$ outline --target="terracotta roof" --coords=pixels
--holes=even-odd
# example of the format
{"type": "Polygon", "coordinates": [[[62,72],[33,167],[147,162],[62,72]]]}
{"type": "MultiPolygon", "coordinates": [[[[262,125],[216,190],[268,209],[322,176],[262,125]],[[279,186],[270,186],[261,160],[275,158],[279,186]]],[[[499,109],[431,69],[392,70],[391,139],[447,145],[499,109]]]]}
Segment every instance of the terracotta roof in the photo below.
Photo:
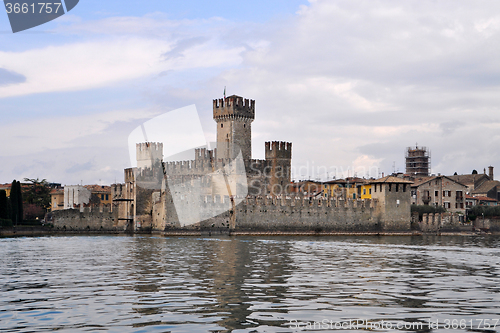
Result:
{"type": "Polygon", "coordinates": [[[365,183],[369,181],[370,180],[362,178],[356,177],[349,177],[345,179],[338,179],[325,182],[323,183],[328,184],[343,184],[350,183],[348,184],[359,183],[365,183]]]}
{"type": "Polygon", "coordinates": [[[455,180],[448,176],[444,176],[442,175],[440,176],[435,176],[425,177],[415,180],[415,181],[412,186],[413,187],[417,187],[425,183],[435,179],[446,178],[456,183],[465,187],[467,186],[455,180]]]}
{"type": "Polygon", "coordinates": [[[409,184],[413,184],[413,182],[411,181],[402,179],[397,177],[391,176],[387,176],[382,178],[370,181],[370,183],[398,183],[409,184]]]}
{"type": "Polygon", "coordinates": [[[465,185],[474,185],[479,181],[485,179],[485,180],[489,180],[488,176],[484,174],[466,174],[462,175],[458,175],[448,176],[447,177],[465,185]]]}
{"type": "Polygon", "coordinates": [[[483,182],[478,188],[477,188],[472,191],[473,195],[475,193],[486,193],[493,189],[495,186],[499,186],[500,188],[500,181],[490,180],[483,182]]]}
{"type": "Polygon", "coordinates": [[[85,185],[83,186],[92,192],[111,192],[111,188],[110,186],[92,185],[85,185]]]}
{"type": "Polygon", "coordinates": [[[483,196],[478,196],[474,197],[474,198],[480,201],[484,201],[497,202],[497,200],[495,200],[495,199],[483,196]]]}
{"type": "Polygon", "coordinates": [[[62,189],[52,189],[50,193],[51,194],[64,194],[64,190],[62,189]]]}
{"type": "Polygon", "coordinates": [[[417,187],[429,181],[434,179],[438,177],[436,176],[426,176],[428,177],[423,177],[415,179],[414,183],[413,183],[412,187],[417,187]]]}

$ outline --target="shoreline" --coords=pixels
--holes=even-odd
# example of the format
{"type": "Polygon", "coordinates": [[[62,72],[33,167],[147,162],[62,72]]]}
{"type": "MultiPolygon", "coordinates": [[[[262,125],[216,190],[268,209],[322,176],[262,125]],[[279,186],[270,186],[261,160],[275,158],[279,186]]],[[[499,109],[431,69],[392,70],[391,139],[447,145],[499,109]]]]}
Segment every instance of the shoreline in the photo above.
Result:
{"type": "Polygon", "coordinates": [[[21,227],[17,228],[10,228],[0,229],[0,238],[31,237],[52,236],[69,235],[73,236],[78,235],[101,235],[105,236],[114,235],[149,235],[167,237],[197,237],[228,236],[241,237],[250,236],[257,237],[262,236],[266,237],[299,236],[331,237],[346,236],[366,237],[395,236],[469,236],[498,236],[500,233],[495,232],[491,233],[467,231],[455,232],[433,232],[431,233],[418,231],[392,232],[344,232],[326,231],[322,232],[310,231],[222,231],[216,230],[212,231],[204,230],[203,231],[197,230],[147,231],[128,232],[116,230],[71,230],[65,231],[42,228],[34,228],[21,227]]]}

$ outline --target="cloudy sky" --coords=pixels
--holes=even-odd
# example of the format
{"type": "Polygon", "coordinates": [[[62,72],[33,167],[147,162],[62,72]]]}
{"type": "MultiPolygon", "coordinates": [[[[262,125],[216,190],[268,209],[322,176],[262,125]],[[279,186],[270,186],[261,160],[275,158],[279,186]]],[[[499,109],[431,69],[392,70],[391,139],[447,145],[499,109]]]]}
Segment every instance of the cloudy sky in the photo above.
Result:
{"type": "Polygon", "coordinates": [[[425,0],[390,1],[386,0],[258,0],[250,1],[82,0],[71,12],[49,23],[26,31],[12,34],[6,12],[0,15],[0,164],[0,184],[23,178],[42,178],[63,184],[92,183],[108,184],[123,181],[123,169],[130,166],[127,137],[140,124],[169,111],[195,103],[207,141],[215,138],[215,124],[212,119],[212,99],[221,98],[226,85],[228,95],[235,94],[256,100],[256,118],[253,124],[253,157],[263,159],[265,140],[293,141],[293,178],[328,178],[352,175],[365,176],[404,170],[404,148],[417,144],[431,149],[433,173],[469,173],[491,165],[500,168],[500,1],[425,0]]]}

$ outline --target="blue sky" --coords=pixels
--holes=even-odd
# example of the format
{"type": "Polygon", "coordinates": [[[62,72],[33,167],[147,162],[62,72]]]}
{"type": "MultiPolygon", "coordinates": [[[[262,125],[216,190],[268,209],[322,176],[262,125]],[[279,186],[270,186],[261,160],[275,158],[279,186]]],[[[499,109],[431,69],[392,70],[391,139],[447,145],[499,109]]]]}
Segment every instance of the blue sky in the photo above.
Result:
{"type": "Polygon", "coordinates": [[[0,128],[5,144],[0,147],[0,183],[23,178],[43,178],[64,184],[91,183],[110,183],[123,180],[123,169],[130,165],[126,137],[139,124],[163,113],[192,104],[196,104],[207,141],[215,138],[215,124],[211,118],[212,99],[221,97],[225,85],[229,93],[256,100],[256,119],[253,125],[253,156],[263,158],[264,141],[276,140],[293,141],[294,178],[321,178],[352,175],[373,176],[404,169],[404,148],[417,143],[432,149],[432,172],[446,174],[465,173],[500,164],[499,146],[500,64],[500,4],[489,1],[470,2],[458,0],[410,0],[403,2],[384,0],[326,0],[304,1],[287,0],[242,2],[218,1],[113,1],[82,0],[71,12],[51,22],[20,33],[12,34],[6,13],[0,15],[0,128]]]}

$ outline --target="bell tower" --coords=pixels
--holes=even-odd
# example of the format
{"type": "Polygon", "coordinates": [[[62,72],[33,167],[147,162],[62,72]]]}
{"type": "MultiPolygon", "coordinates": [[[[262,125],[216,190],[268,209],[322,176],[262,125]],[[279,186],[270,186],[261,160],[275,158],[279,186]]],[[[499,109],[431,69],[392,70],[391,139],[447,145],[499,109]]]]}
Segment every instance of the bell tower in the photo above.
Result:
{"type": "Polygon", "coordinates": [[[251,160],[251,125],[255,116],[255,100],[244,99],[239,96],[233,95],[223,99],[213,100],[213,117],[217,124],[217,159],[232,159],[236,158],[240,150],[244,161],[246,162],[251,160]]]}

